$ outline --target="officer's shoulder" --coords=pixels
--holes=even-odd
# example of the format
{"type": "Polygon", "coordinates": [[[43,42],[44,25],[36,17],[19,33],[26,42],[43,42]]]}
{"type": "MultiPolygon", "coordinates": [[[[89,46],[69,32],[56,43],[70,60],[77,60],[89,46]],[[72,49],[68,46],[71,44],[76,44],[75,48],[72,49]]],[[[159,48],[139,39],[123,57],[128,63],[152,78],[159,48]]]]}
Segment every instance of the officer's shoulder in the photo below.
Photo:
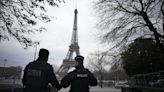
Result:
{"type": "Polygon", "coordinates": [[[29,68],[29,67],[33,66],[34,61],[32,61],[28,63],[25,67],[25,68],[29,68]]]}
{"type": "Polygon", "coordinates": [[[52,66],[52,65],[48,63],[44,63],[48,66],[52,66]]]}
{"type": "Polygon", "coordinates": [[[89,69],[85,68],[83,69],[89,73],[91,73],[89,69]]]}
{"type": "Polygon", "coordinates": [[[32,61],[30,62],[26,65],[30,65],[36,62],[32,61]]]}
{"type": "Polygon", "coordinates": [[[51,64],[47,63],[45,63],[45,66],[49,68],[53,68],[53,66],[51,64]]]}

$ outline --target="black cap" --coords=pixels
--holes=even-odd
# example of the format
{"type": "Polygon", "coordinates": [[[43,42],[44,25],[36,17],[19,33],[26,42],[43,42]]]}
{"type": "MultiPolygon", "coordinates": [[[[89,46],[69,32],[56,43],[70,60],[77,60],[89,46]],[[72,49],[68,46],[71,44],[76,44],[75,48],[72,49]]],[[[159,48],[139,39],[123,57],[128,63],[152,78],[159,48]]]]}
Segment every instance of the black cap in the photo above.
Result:
{"type": "Polygon", "coordinates": [[[76,56],[75,59],[76,61],[80,61],[78,60],[83,61],[84,59],[84,57],[82,56],[76,56]]]}
{"type": "Polygon", "coordinates": [[[76,56],[75,59],[80,65],[84,65],[83,64],[84,57],[82,56],[76,56]]]}

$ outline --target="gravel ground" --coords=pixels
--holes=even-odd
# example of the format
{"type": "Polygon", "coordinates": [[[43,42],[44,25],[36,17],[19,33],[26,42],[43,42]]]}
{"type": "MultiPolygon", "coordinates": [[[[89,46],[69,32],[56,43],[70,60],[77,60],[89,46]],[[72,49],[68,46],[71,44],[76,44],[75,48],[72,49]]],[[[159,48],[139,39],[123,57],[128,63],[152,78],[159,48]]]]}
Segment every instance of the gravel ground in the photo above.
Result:
{"type": "MultiPolygon", "coordinates": [[[[112,87],[106,87],[102,88],[98,87],[94,87],[90,89],[90,92],[121,92],[121,90],[120,89],[116,89],[112,87]]],[[[69,92],[69,88],[65,89],[64,88],[59,91],[60,92],[69,92]]]]}

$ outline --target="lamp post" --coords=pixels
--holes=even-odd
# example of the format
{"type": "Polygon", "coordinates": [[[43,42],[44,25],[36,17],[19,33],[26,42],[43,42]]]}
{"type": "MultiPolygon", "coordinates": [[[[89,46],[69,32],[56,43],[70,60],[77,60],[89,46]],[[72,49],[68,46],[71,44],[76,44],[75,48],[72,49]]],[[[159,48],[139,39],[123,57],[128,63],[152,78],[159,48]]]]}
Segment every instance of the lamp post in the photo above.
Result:
{"type": "Polygon", "coordinates": [[[4,68],[6,65],[7,59],[4,59],[4,68]]]}
{"type": "Polygon", "coordinates": [[[34,60],[34,62],[36,58],[37,48],[38,44],[39,46],[39,42],[35,42],[34,47],[35,47],[34,60]]]}
{"type": "Polygon", "coordinates": [[[4,64],[3,73],[4,78],[5,76],[5,70],[7,59],[4,59],[4,64]]]}

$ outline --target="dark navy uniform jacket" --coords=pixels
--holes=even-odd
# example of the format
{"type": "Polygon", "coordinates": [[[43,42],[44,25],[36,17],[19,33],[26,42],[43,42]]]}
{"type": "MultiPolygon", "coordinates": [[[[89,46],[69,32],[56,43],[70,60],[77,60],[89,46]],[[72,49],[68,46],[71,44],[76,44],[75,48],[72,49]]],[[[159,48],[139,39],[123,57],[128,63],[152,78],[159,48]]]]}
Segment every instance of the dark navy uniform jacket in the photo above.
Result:
{"type": "Polygon", "coordinates": [[[53,71],[53,67],[49,64],[45,62],[33,61],[35,62],[31,62],[25,67],[23,79],[22,82],[23,80],[23,85],[25,86],[25,90],[32,90],[36,91],[34,90],[38,91],[36,90],[46,91],[48,87],[48,83],[49,83],[54,87],[58,89],[62,88],[61,87],[59,84],[58,80],[57,80],[55,75],[53,71]]]}
{"type": "Polygon", "coordinates": [[[70,90],[70,92],[89,92],[89,86],[96,86],[97,84],[97,80],[91,72],[87,69],[86,69],[82,66],[78,66],[75,70],[67,74],[61,81],[61,83],[62,87],[66,88],[67,87],[70,85],[71,85],[70,90]]]}

